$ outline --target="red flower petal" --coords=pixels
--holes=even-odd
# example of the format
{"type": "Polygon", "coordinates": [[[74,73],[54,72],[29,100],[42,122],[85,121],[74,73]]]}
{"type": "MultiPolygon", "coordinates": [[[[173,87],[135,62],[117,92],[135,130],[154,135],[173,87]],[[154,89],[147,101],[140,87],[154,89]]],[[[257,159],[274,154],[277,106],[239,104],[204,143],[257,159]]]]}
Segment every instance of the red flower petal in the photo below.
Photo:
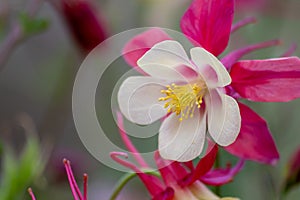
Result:
{"type": "Polygon", "coordinates": [[[192,161],[187,161],[189,162],[185,162],[182,164],[190,170],[190,171],[194,171],[194,166],[192,161]]]}
{"type": "MultiPolygon", "coordinates": [[[[155,44],[165,40],[169,40],[171,39],[165,32],[158,28],[153,28],[136,36],[129,41],[125,46],[122,52],[122,56],[123,55],[126,62],[130,65],[134,67],[137,67],[137,62],[148,50],[152,48],[155,44]]],[[[140,72],[145,73],[139,68],[135,68],[140,72]]]]}
{"type": "Polygon", "coordinates": [[[222,185],[227,183],[233,180],[233,178],[242,168],[244,164],[244,160],[240,160],[236,165],[235,167],[231,168],[230,167],[230,166],[225,169],[216,169],[209,172],[200,178],[200,182],[201,181],[206,184],[216,186],[222,185]]]}
{"type": "Polygon", "coordinates": [[[241,97],[246,98],[253,101],[272,102],[286,102],[300,97],[300,59],[296,57],[289,57],[285,58],[281,58],[264,60],[255,60],[241,61],[233,65],[231,72],[232,82],[231,86],[238,92],[241,97]]]}
{"type": "Polygon", "coordinates": [[[202,176],[205,174],[212,168],[216,158],[218,150],[218,146],[216,145],[215,145],[206,156],[201,159],[197,165],[194,171],[193,172],[191,179],[189,182],[189,184],[191,184],[197,180],[202,176]]]}
{"type": "Polygon", "coordinates": [[[223,52],[227,45],[230,35],[234,12],[234,0],[194,0],[188,9],[185,13],[181,20],[181,28],[183,33],[190,37],[191,41],[198,44],[194,44],[198,46],[200,45],[204,48],[216,56],[223,52]]]}
{"type": "Polygon", "coordinates": [[[173,200],[174,198],[175,192],[171,187],[167,187],[166,190],[155,196],[152,200],[173,200]]]}
{"type": "Polygon", "coordinates": [[[226,70],[230,70],[233,65],[234,64],[240,59],[244,56],[255,51],[266,48],[278,45],[280,44],[280,41],[278,40],[269,40],[271,41],[262,42],[255,44],[243,47],[239,49],[233,51],[226,55],[221,61],[223,65],[228,69],[226,70]]]}
{"type": "Polygon", "coordinates": [[[165,183],[165,184],[169,186],[174,184],[175,183],[179,182],[188,175],[186,168],[185,168],[180,164],[184,164],[183,163],[167,160],[163,159],[159,154],[157,151],[154,156],[158,169],[165,183]]]}
{"type": "Polygon", "coordinates": [[[257,114],[244,104],[240,103],[239,102],[239,106],[242,119],[241,130],[239,135],[236,141],[231,145],[225,148],[228,152],[241,158],[248,159],[264,163],[271,164],[275,164],[279,158],[279,154],[277,150],[276,146],[265,121],[257,114]]]}
{"type": "Polygon", "coordinates": [[[183,166],[181,165],[184,163],[180,162],[172,162],[171,166],[175,175],[175,176],[177,180],[181,180],[185,178],[188,174],[188,173],[187,169],[183,166]]]}
{"type": "Polygon", "coordinates": [[[172,161],[166,160],[162,158],[161,157],[158,152],[155,152],[154,157],[157,167],[166,185],[171,185],[175,183],[176,185],[177,181],[177,180],[170,165],[171,165],[172,161]]]}

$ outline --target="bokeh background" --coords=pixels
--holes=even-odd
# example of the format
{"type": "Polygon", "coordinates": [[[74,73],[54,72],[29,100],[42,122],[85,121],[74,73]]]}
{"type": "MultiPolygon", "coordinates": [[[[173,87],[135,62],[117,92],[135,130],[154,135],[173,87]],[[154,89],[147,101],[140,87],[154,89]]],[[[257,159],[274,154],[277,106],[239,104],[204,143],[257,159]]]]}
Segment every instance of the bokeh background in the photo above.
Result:
{"type": "MultiPolygon", "coordinates": [[[[5,192],[14,193],[5,199],[30,199],[26,191],[27,187],[32,186],[38,199],[72,199],[62,162],[64,157],[71,160],[77,179],[81,182],[83,173],[87,172],[89,176],[89,200],[108,199],[113,187],[123,173],[104,166],[90,155],[81,142],[77,134],[72,117],[72,88],[76,73],[88,52],[94,44],[110,36],[132,28],[152,26],[156,26],[179,30],[179,20],[192,0],[89,0],[90,11],[81,11],[82,7],[72,8],[68,7],[74,0],[50,0],[46,1],[38,0],[27,1],[21,0],[0,0],[0,44],[4,43],[11,34],[16,24],[28,25],[33,29],[23,38],[14,45],[6,60],[0,62],[0,116],[1,166],[0,178],[1,184],[0,195],[5,192]],[[69,23],[74,19],[83,18],[91,13],[101,22],[96,26],[91,19],[92,29],[87,32],[87,28],[79,23],[69,23]],[[7,167],[6,160],[13,155],[29,169],[22,171],[7,167]],[[28,21],[25,14],[30,12],[32,5],[37,6],[34,18],[39,19],[34,23],[28,21]],[[29,152],[26,159],[21,159],[28,145],[34,146],[29,152]],[[10,179],[6,173],[13,173],[15,177],[10,179]],[[29,173],[28,179],[21,173],[29,173]],[[26,142],[29,138],[33,138],[30,144],[26,142]],[[17,182],[21,179],[25,180],[21,183],[17,182]],[[97,36],[90,32],[97,32],[97,36]],[[35,170],[30,171],[30,167],[35,170]]],[[[269,166],[248,161],[244,169],[238,175],[233,182],[221,188],[221,194],[225,196],[235,196],[245,200],[268,200],[279,199],[277,193],[288,171],[287,164],[291,155],[300,145],[300,99],[287,103],[260,103],[244,102],[267,120],[280,153],[280,160],[276,166],[269,166]]],[[[300,0],[237,0],[236,8],[235,21],[248,16],[255,16],[258,20],[255,25],[249,25],[233,35],[228,50],[237,48],[245,44],[250,44],[272,39],[281,38],[282,45],[251,54],[246,58],[267,58],[280,56],[292,43],[300,45],[300,0]]],[[[105,125],[109,138],[122,147],[117,128],[112,116],[109,96],[115,84],[122,75],[131,68],[120,58],[105,74],[99,85],[96,99],[99,122],[105,125]]],[[[134,179],[122,192],[119,199],[149,199],[145,189],[138,179],[134,179]]],[[[146,140],[131,138],[141,152],[155,149],[157,138],[153,137],[146,140]]],[[[300,198],[300,186],[291,189],[289,193],[281,199],[296,200],[300,198]]],[[[222,151],[221,156],[221,162],[224,167],[228,161],[236,161],[234,157],[222,151]]],[[[294,55],[300,56],[298,49],[294,55]]],[[[7,166],[17,166],[19,164],[11,164],[7,166]]]]}

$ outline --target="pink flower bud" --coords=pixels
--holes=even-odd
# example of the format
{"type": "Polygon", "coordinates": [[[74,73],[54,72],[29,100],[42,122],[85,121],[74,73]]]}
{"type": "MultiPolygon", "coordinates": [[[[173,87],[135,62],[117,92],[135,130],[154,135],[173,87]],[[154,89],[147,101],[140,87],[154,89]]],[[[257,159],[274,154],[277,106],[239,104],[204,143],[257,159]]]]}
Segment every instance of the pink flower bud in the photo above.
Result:
{"type": "Polygon", "coordinates": [[[92,2],[85,0],[61,0],[61,10],[68,26],[71,32],[76,40],[78,44],[84,51],[88,52],[90,51],[107,38],[107,35],[104,23],[97,12],[93,8],[92,2]]]}

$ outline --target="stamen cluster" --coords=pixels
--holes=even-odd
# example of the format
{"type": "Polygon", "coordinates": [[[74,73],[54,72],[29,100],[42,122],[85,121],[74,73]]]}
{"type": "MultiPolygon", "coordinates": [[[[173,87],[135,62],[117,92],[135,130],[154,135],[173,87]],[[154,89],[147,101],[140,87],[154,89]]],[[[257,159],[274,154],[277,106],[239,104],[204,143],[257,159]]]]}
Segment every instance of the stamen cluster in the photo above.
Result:
{"type": "Polygon", "coordinates": [[[193,84],[177,85],[174,83],[166,86],[166,90],[161,90],[161,93],[166,95],[166,97],[163,97],[159,98],[159,101],[167,101],[163,107],[168,108],[168,113],[174,112],[177,115],[181,115],[178,121],[182,121],[183,119],[187,119],[188,117],[192,118],[194,116],[194,112],[196,108],[200,108],[203,101],[204,100],[202,100],[206,90],[206,86],[200,86],[199,84],[195,83],[193,84]]]}

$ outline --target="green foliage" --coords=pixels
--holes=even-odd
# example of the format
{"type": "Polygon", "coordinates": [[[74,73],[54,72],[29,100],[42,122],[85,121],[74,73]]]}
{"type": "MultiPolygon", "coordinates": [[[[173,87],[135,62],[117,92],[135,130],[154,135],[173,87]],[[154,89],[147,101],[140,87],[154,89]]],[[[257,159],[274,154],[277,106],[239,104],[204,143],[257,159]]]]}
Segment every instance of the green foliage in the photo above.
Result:
{"type": "Polygon", "coordinates": [[[25,13],[21,13],[19,17],[19,20],[25,35],[30,35],[39,33],[47,29],[49,25],[49,21],[45,19],[35,18],[32,17],[25,13]]]}
{"type": "Polygon", "coordinates": [[[29,185],[42,171],[44,167],[41,158],[41,152],[39,144],[36,138],[32,137],[29,137],[21,155],[19,159],[15,157],[11,149],[5,146],[3,153],[3,167],[1,184],[0,191],[0,200],[14,200],[21,199],[22,195],[24,195],[24,192],[29,185]]]}

